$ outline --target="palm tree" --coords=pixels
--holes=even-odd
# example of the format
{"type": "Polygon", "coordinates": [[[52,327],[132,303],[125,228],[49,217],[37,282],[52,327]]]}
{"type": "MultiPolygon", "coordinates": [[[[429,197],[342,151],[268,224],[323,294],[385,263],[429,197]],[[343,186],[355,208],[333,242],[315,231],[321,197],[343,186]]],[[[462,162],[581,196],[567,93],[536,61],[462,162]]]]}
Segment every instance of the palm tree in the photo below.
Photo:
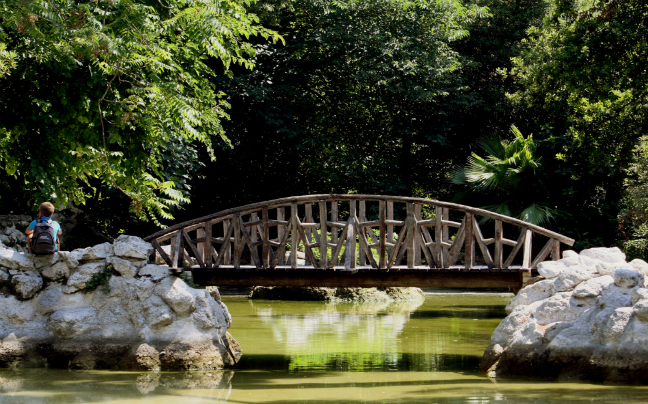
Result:
{"type": "Polygon", "coordinates": [[[483,209],[510,216],[515,216],[526,222],[539,225],[546,225],[553,217],[553,210],[545,205],[538,203],[531,203],[527,206],[522,205],[519,212],[512,212],[511,206],[520,206],[520,201],[529,195],[524,191],[525,185],[533,184],[538,173],[542,167],[539,158],[535,158],[536,147],[530,134],[526,139],[516,126],[512,125],[511,132],[514,136],[514,140],[508,140],[497,137],[490,137],[482,139],[479,144],[486,157],[482,157],[473,152],[465,166],[457,166],[451,173],[450,182],[461,185],[467,185],[469,192],[482,196],[492,194],[499,200],[505,200],[498,204],[482,206],[483,209]]]}

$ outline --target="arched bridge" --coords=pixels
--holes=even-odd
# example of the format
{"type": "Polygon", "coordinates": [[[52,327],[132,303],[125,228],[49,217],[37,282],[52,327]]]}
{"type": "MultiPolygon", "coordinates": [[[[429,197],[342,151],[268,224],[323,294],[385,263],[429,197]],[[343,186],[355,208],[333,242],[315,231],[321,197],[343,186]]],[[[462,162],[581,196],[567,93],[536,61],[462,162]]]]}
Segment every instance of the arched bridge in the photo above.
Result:
{"type": "Polygon", "coordinates": [[[558,233],[509,217],[474,207],[422,198],[357,194],[339,195],[331,194],[298,196],[256,203],[222,211],[173,226],[144,238],[155,246],[152,261],[159,255],[173,271],[192,271],[195,282],[202,285],[235,286],[300,286],[367,287],[404,286],[461,288],[508,288],[518,291],[526,277],[530,276],[540,262],[548,258],[559,260],[561,242],[572,247],[574,240],[558,233]],[[193,257],[197,265],[183,267],[186,252],[193,257]]]}

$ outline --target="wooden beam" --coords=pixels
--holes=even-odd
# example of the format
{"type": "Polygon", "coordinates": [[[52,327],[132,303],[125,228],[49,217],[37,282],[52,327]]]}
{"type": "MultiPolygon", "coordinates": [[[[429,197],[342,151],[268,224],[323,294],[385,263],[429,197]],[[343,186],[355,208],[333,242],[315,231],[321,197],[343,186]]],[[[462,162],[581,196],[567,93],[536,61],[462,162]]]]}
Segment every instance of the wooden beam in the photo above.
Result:
{"type": "MultiPolygon", "coordinates": [[[[414,234],[413,238],[414,244],[413,250],[414,256],[414,266],[418,266],[422,265],[422,258],[421,253],[423,245],[419,242],[419,238],[414,234]]],[[[422,220],[422,209],[421,211],[422,206],[419,204],[414,204],[414,214],[415,222],[417,223],[422,220]]],[[[415,224],[414,229],[419,228],[415,224]]]]}
{"type": "Polygon", "coordinates": [[[473,215],[473,228],[476,240],[482,252],[482,255],[488,267],[492,268],[496,266],[494,263],[489,250],[487,246],[484,241],[483,235],[477,220],[473,215]]]}
{"type": "Polygon", "coordinates": [[[525,232],[524,246],[523,255],[523,259],[522,268],[527,269],[531,269],[532,240],[533,234],[531,230],[527,229],[525,230],[521,230],[525,232]]]}
{"type": "MultiPolygon", "coordinates": [[[[364,222],[367,222],[366,215],[366,202],[363,200],[359,202],[359,213],[358,217],[364,222]]],[[[362,266],[366,265],[366,259],[367,261],[365,246],[360,242],[359,260],[359,264],[362,266]]],[[[363,233],[365,229],[360,227],[357,223],[354,223],[359,240],[360,238],[360,234],[363,233]]]]}
{"type": "Polygon", "coordinates": [[[320,229],[320,241],[319,245],[320,261],[320,268],[325,269],[328,267],[328,231],[326,223],[327,219],[327,208],[325,200],[320,200],[319,203],[320,229]]]}
{"type": "Polygon", "coordinates": [[[332,257],[329,267],[333,267],[337,264],[339,257],[341,251],[345,241],[349,226],[351,225],[351,221],[348,221],[343,229],[341,237],[338,241],[334,251],[333,250],[332,257]]]}
{"type": "Polygon", "coordinates": [[[292,230],[292,223],[289,223],[288,227],[285,230],[284,234],[283,234],[276,251],[274,258],[271,263],[271,268],[275,268],[279,264],[284,261],[281,257],[284,257],[284,253],[289,236],[292,230]]]}
{"type": "Polygon", "coordinates": [[[503,288],[511,290],[521,288],[521,278],[518,272],[504,272],[500,273],[482,272],[388,272],[372,271],[368,272],[334,271],[296,272],[272,271],[256,272],[252,273],[229,271],[202,270],[194,272],[194,281],[202,285],[229,286],[291,286],[298,287],[302,286],[313,287],[392,287],[396,286],[409,287],[454,288],[480,289],[503,288]]]}
{"type": "MultiPolygon", "coordinates": [[[[389,201],[386,202],[387,212],[387,219],[385,220],[393,220],[394,218],[394,207],[393,202],[389,201]]],[[[394,243],[393,232],[394,226],[392,225],[387,225],[387,242],[392,243],[394,243]]]]}
{"type": "Polygon", "coordinates": [[[458,259],[461,248],[464,244],[465,236],[465,225],[466,221],[464,220],[461,225],[451,246],[449,252],[449,258],[448,265],[451,266],[455,264],[458,259]]]}
{"type": "MultiPolygon", "coordinates": [[[[278,207],[277,210],[277,220],[280,221],[285,221],[286,217],[285,216],[285,207],[278,207]]],[[[277,239],[278,241],[283,239],[284,237],[284,233],[286,230],[283,226],[279,225],[278,227],[277,225],[277,239]]],[[[284,265],[285,263],[285,256],[281,254],[281,258],[280,256],[278,261],[279,265],[284,265]]],[[[286,226],[290,224],[286,223],[286,226]]]]}
{"type": "Polygon", "coordinates": [[[503,228],[501,220],[495,220],[495,242],[494,257],[493,261],[496,268],[501,268],[503,263],[503,242],[502,244],[503,236],[503,228]]]}
{"type": "Polygon", "coordinates": [[[267,268],[270,267],[270,251],[271,249],[269,243],[269,211],[267,207],[264,207],[262,210],[263,231],[261,235],[262,237],[262,255],[261,259],[262,259],[263,266],[267,268]]]}
{"type": "Polygon", "coordinates": [[[300,242],[298,220],[298,206],[296,202],[291,204],[291,223],[292,227],[291,242],[291,246],[290,265],[292,269],[296,269],[298,266],[298,259],[297,255],[299,243],[300,242]]]}
{"type": "Polygon", "coordinates": [[[239,216],[238,218],[240,223],[239,224],[241,229],[241,233],[243,237],[243,241],[247,244],[250,251],[251,258],[255,265],[257,269],[262,269],[263,265],[260,258],[259,258],[257,249],[254,245],[251,236],[248,232],[244,225],[243,219],[239,216]]]}
{"type": "Polygon", "coordinates": [[[379,262],[378,267],[383,270],[386,266],[386,236],[386,226],[385,222],[386,218],[386,203],[383,201],[379,201],[379,262]]]}
{"type": "Polygon", "coordinates": [[[443,218],[443,207],[436,207],[435,218],[435,246],[435,250],[434,254],[435,260],[437,267],[442,268],[447,268],[447,265],[444,265],[443,254],[443,247],[442,243],[443,239],[443,226],[442,222],[443,218]]]}
{"type": "Polygon", "coordinates": [[[508,267],[512,264],[515,257],[523,245],[526,237],[526,233],[525,229],[522,229],[519,236],[516,244],[513,249],[504,263],[502,267],[504,269],[508,269],[508,267]]]}
{"type": "MultiPolygon", "coordinates": [[[[356,242],[356,237],[353,225],[351,225],[348,230],[347,239],[346,257],[350,257],[351,261],[349,264],[351,269],[356,268],[357,259],[356,242]]],[[[349,200],[349,212],[350,216],[349,219],[351,220],[357,215],[356,204],[356,200],[349,200]]],[[[345,265],[347,265],[347,261],[345,259],[345,265]]]]}
{"type": "MultiPolygon", "coordinates": [[[[337,222],[338,220],[338,202],[336,201],[332,201],[331,204],[331,222],[337,222]]],[[[331,227],[331,241],[333,244],[337,244],[338,240],[338,229],[333,227],[331,227]]]]}
{"type": "Polygon", "coordinates": [[[554,246],[555,241],[558,241],[553,239],[549,239],[543,248],[536,257],[531,264],[531,269],[536,268],[538,264],[544,260],[549,254],[552,250],[554,246]]]}
{"type": "Polygon", "coordinates": [[[181,264],[181,251],[182,247],[181,243],[182,239],[182,232],[178,231],[175,239],[172,244],[174,247],[172,251],[172,258],[171,256],[172,262],[172,268],[178,268],[178,264],[181,264]]]}
{"type": "Polygon", "coordinates": [[[555,241],[551,252],[551,259],[554,261],[556,261],[560,259],[560,241],[556,240],[553,241],[555,241]]]}
{"type": "Polygon", "coordinates": [[[230,220],[226,231],[224,235],[224,241],[221,247],[218,255],[215,262],[214,267],[219,267],[222,263],[226,265],[228,264],[225,262],[226,256],[225,258],[226,251],[229,251],[230,247],[232,232],[233,234],[234,226],[230,220]]]}
{"type": "Polygon", "coordinates": [[[160,255],[170,268],[173,268],[172,261],[170,257],[168,255],[162,248],[158,242],[155,238],[152,242],[151,242],[154,248],[160,255]]]}
{"type": "Polygon", "coordinates": [[[473,214],[467,212],[465,215],[465,241],[464,239],[465,244],[464,259],[465,263],[464,266],[466,270],[472,269],[474,264],[474,245],[473,222],[473,214]]]}
{"type": "Polygon", "coordinates": [[[213,254],[212,238],[213,232],[212,225],[209,221],[205,222],[204,233],[205,237],[204,248],[204,262],[206,268],[211,268],[213,263],[213,259],[217,255],[213,254]]]}
{"type": "Polygon", "coordinates": [[[190,237],[187,232],[183,229],[182,234],[186,242],[189,249],[198,263],[198,264],[201,268],[205,268],[204,262],[199,252],[196,247],[193,243],[190,237]]]}

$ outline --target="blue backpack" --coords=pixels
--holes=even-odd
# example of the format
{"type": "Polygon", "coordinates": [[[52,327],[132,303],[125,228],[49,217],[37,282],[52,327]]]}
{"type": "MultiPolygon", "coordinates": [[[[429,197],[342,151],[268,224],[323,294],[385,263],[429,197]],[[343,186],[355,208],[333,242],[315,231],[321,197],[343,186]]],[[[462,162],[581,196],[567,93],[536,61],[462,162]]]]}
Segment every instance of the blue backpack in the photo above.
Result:
{"type": "Polygon", "coordinates": [[[54,230],[51,224],[53,220],[49,219],[46,221],[40,218],[38,218],[36,223],[31,241],[31,251],[35,254],[53,254],[56,250],[56,244],[54,240],[54,230]]]}

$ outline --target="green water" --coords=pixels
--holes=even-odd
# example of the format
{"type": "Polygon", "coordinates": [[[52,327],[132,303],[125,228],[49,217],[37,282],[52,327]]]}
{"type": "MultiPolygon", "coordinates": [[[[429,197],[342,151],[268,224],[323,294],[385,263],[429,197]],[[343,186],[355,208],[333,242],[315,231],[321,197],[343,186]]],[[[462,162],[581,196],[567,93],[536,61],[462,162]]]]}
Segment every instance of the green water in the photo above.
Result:
{"type": "Polygon", "coordinates": [[[133,372],[38,370],[0,370],[0,403],[80,403],[91,402],[136,403],[323,403],[515,403],[648,402],[648,387],[543,382],[532,380],[489,380],[478,373],[479,361],[492,332],[505,315],[504,307],[511,295],[473,294],[428,295],[425,303],[369,304],[329,304],[317,302],[251,301],[244,298],[223,297],[234,319],[231,332],[242,346],[244,355],[235,370],[207,372],[133,372]]]}

